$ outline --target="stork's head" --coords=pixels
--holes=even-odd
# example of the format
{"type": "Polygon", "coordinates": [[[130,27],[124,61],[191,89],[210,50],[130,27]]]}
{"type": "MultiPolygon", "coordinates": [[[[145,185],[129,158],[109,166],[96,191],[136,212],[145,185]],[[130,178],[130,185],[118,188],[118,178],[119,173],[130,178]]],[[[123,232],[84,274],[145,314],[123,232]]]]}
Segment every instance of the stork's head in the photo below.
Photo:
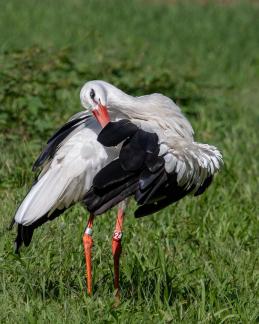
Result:
{"type": "Polygon", "coordinates": [[[82,106],[86,109],[91,111],[99,122],[103,127],[109,122],[109,116],[107,110],[107,90],[103,81],[88,81],[83,87],[80,92],[80,98],[82,106]]]}
{"type": "Polygon", "coordinates": [[[101,81],[88,81],[82,88],[80,92],[80,98],[82,106],[86,109],[91,111],[97,109],[99,105],[106,106],[107,106],[107,93],[106,89],[104,85],[101,81]]]}

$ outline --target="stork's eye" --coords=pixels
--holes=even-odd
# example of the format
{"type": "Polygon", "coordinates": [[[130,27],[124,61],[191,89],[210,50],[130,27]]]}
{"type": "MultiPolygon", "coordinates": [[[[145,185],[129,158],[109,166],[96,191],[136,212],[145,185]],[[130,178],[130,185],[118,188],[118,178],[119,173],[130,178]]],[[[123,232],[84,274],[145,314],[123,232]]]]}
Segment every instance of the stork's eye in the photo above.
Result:
{"type": "Polygon", "coordinates": [[[92,89],[91,88],[90,94],[90,98],[93,99],[95,98],[95,91],[92,89]]]}

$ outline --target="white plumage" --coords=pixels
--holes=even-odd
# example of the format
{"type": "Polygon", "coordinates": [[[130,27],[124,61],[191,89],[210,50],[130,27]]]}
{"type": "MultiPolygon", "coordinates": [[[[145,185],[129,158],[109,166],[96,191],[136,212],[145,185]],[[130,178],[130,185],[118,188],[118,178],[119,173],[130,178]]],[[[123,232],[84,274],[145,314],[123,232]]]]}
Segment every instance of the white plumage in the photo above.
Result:
{"type": "MultiPolygon", "coordinates": [[[[38,177],[38,181],[34,184],[17,211],[15,217],[15,221],[26,226],[30,225],[47,213],[51,214],[55,209],[60,209],[67,208],[74,203],[81,201],[84,196],[90,188],[92,184],[94,176],[108,163],[116,156],[116,149],[106,148],[97,141],[97,136],[101,129],[97,122],[93,119],[87,128],[83,124],[77,128],[66,138],[62,142],[53,159],[46,164],[38,177]]],[[[78,114],[73,117],[78,117],[78,114]]]]}

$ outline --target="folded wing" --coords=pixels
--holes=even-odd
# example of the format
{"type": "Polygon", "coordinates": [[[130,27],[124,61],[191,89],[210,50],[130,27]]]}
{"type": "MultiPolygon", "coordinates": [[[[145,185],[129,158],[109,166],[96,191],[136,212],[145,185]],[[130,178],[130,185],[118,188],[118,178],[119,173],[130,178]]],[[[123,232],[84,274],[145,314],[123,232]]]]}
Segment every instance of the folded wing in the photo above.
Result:
{"type": "Polygon", "coordinates": [[[98,173],[94,179],[92,188],[85,197],[84,201],[89,211],[97,215],[104,212],[127,197],[133,195],[139,206],[135,213],[136,218],[155,212],[180,199],[190,193],[197,195],[202,194],[212,181],[214,175],[222,163],[221,155],[215,147],[194,142],[182,143],[177,138],[175,144],[175,149],[169,148],[165,143],[160,143],[157,134],[145,131],[139,128],[128,120],[121,120],[117,122],[110,122],[101,132],[98,137],[98,141],[107,146],[113,146],[123,142],[120,152],[119,157],[106,166],[98,173]]]}
{"type": "Polygon", "coordinates": [[[78,114],[62,127],[51,137],[46,146],[34,164],[34,169],[41,166],[43,168],[36,181],[31,188],[16,212],[14,219],[18,226],[18,234],[16,240],[16,244],[17,250],[23,241],[27,245],[29,244],[32,236],[33,230],[45,222],[58,216],[66,209],[75,203],[82,200],[87,191],[91,188],[94,176],[110,161],[114,158],[113,154],[115,150],[107,148],[97,141],[97,136],[101,129],[95,119],[85,112],[78,114]]]}

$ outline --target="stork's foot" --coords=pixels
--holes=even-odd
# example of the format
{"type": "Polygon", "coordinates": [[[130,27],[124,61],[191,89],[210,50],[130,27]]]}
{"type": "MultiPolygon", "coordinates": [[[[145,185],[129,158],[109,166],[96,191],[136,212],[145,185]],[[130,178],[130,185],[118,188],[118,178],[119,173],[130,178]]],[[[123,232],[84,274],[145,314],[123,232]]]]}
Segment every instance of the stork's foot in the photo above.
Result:
{"type": "Polygon", "coordinates": [[[119,289],[115,289],[114,294],[114,300],[113,307],[115,308],[119,306],[121,302],[121,298],[120,291],[119,289]]]}

